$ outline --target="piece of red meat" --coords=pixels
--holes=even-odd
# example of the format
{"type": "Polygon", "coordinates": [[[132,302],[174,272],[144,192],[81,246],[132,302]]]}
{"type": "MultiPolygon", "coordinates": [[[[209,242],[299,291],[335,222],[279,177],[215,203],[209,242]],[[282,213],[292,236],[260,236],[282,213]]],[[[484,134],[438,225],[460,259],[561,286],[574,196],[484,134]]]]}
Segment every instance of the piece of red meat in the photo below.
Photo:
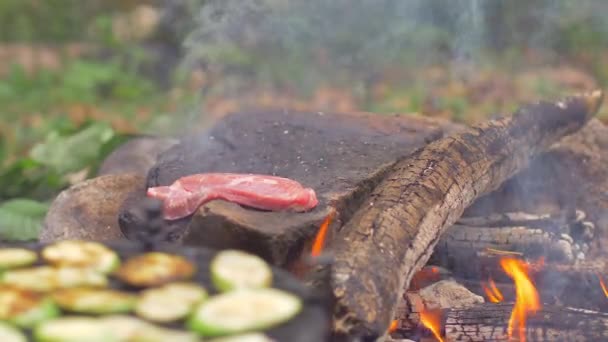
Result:
{"type": "Polygon", "coordinates": [[[318,203],[314,190],[304,187],[299,183],[290,179],[279,177],[263,175],[222,173],[207,173],[187,176],[179,179],[169,186],[152,187],[147,190],[147,196],[163,201],[163,217],[168,220],[174,220],[191,215],[203,204],[216,199],[222,199],[255,208],[274,211],[289,210],[300,212],[314,208],[318,203]]]}

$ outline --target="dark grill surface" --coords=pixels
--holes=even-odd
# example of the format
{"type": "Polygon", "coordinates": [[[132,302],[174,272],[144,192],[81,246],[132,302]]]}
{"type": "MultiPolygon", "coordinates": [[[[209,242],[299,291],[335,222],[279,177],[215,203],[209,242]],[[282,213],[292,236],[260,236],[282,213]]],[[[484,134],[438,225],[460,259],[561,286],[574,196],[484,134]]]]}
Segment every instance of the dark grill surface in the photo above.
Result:
{"type": "MultiPolygon", "coordinates": [[[[326,340],[329,327],[329,316],[321,300],[317,298],[299,281],[287,272],[277,268],[273,267],[273,287],[287,291],[300,296],[304,302],[303,309],[293,320],[264,332],[278,341],[301,342],[321,342],[326,340]]],[[[209,271],[209,263],[218,251],[202,248],[192,248],[167,244],[155,246],[154,251],[172,253],[186,257],[196,265],[197,271],[193,280],[202,286],[212,295],[217,293],[211,283],[209,271]]],[[[108,243],[104,244],[116,251],[123,261],[145,252],[144,247],[138,243],[120,242],[108,243]]],[[[11,244],[1,243],[0,248],[9,247],[24,247],[40,251],[45,245],[33,243],[11,244]]],[[[110,276],[112,288],[132,292],[139,290],[125,284],[110,276]]],[[[165,325],[165,326],[176,329],[183,329],[183,322],[165,325]]]]}

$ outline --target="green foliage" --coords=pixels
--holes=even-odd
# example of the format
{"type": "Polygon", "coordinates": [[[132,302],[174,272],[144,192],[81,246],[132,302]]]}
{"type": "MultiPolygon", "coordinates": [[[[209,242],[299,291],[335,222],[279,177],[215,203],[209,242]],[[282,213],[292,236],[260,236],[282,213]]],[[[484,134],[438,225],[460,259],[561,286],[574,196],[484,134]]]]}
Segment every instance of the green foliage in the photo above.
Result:
{"type": "Polygon", "coordinates": [[[0,240],[7,241],[20,241],[33,240],[37,239],[44,218],[49,206],[47,204],[26,199],[14,199],[0,203],[0,240]]]}
{"type": "Polygon", "coordinates": [[[41,108],[48,107],[62,103],[95,103],[103,100],[108,101],[135,101],[144,99],[155,92],[155,87],[151,81],[132,72],[128,72],[117,62],[102,62],[82,60],[77,60],[70,63],[63,69],[54,71],[42,70],[33,74],[28,74],[21,66],[13,65],[7,76],[0,80],[0,102],[9,105],[28,108],[41,108]]]}
{"type": "Polygon", "coordinates": [[[45,141],[33,147],[30,153],[31,159],[46,167],[53,169],[56,173],[63,174],[81,170],[98,158],[102,146],[113,138],[114,132],[112,128],[107,124],[99,122],[93,124],[77,133],[69,136],[62,136],[56,131],[49,133],[45,141]]]}
{"type": "Polygon", "coordinates": [[[92,122],[75,131],[63,128],[49,132],[45,141],[35,145],[32,149],[29,156],[21,158],[0,170],[0,200],[18,197],[26,197],[41,200],[45,200],[69,184],[67,177],[71,173],[88,170],[90,175],[96,171],[99,162],[119,144],[125,141],[128,137],[116,133],[108,124],[100,122],[92,122]]]}

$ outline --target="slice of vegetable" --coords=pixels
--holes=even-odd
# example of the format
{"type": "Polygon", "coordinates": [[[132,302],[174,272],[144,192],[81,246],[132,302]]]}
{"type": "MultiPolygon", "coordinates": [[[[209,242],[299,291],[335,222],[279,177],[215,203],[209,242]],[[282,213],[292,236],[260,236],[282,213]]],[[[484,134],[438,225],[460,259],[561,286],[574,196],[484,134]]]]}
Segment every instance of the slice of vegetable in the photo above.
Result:
{"type": "Polygon", "coordinates": [[[40,322],[59,315],[59,309],[54,305],[52,301],[47,298],[43,295],[38,293],[9,286],[0,286],[0,320],[9,322],[22,327],[30,327],[40,322]]]}
{"type": "Polygon", "coordinates": [[[5,342],[27,342],[26,336],[16,328],[6,323],[0,322],[0,341],[5,342]]]}
{"type": "Polygon", "coordinates": [[[92,317],[76,316],[68,316],[44,322],[34,328],[33,334],[35,341],[40,342],[123,342],[115,331],[108,329],[101,320],[92,317]]]}
{"type": "Polygon", "coordinates": [[[188,321],[188,328],[204,336],[210,337],[237,334],[264,330],[288,321],[297,315],[302,307],[302,301],[295,295],[273,288],[264,289],[241,289],[221,294],[210,298],[199,306],[188,321]]]}
{"type": "Polygon", "coordinates": [[[207,297],[207,291],[195,283],[171,283],[158,288],[149,289],[142,292],[135,309],[137,315],[148,320],[156,322],[170,322],[179,320],[187,316],[193,310],[194,306],[203,300],[207,297]]]}
{"type": "Polygon", "coordinates": [[[106,276],[91,269],[87,269],[67,267],[56,268],[48,266],[39,266],[39,267],[11,270],[7,271],[2,274],[0,282],[4,284],[10,285],[24,289],[41,292],[51,291],[57,289],[81,286],[102,287],[107,286],[108,282],[106,276]]]}
{"type": "Polygon", "coordinates": [[[53,301],[63,309],[69,311],[78,313],[97,314],[123,313],[130,312],[133,308],[137,300],[136,296],[128,293],[115,290],[106,289],[84,288],[72,288],[58,291],[52,294],[53,301]]]}
{"type": "Polygon", "coordinates": [[[96,242],[75,240],[66,240],[46,246],[42,251],[42,257],[49,263],[55,266],[65,266],[74,267],[91,268],[99,272],[108,273],[116,269],[120,264],[120,259],[117,253],[102,244],[96,242]]]}
{"type": "Polygon", "coordinates": [[[131,316],[117,315],[107,316],[101,319],[103,325],[109,330],[114,331],[121,341],[136,342],[163,342],[167,341],[188,342],[199,342],[198,336],[190,332],[179,331],[163,328],[131,316]]]}
{"type": "Polygon", "coordinates": [[[227,291],[239,288],[254,288],[269,287],[272,283],[272,272],[270,266],[261,258],[255,255],[236,250],[224,250],[215,256],[210,265],[212,280],[217,289],[221,291],[227,291]]]}
{"type": "Polygon", "coordinates": [[[33,251],[27,249],[21,248],[5,248],[0,250],[0,270],[12,269],[13,268],[28,266],[36,262],[38,258],[37,253],[33,251]]]}
{"type": "Polygon", "coordinates": [[[139,330],[127,341],[132,342],[199,342],[200,338],[195,334],[191,332],[175,330],[173,329],[163,328],[151,325],[146,329],[139,330]]]}
{"type": "Polygon", "coordinates": [[[251,333],[247,334],[216,338],[208,341],[211,342],[275,342],[274,340],[264,334],[260,333],[251,333]]]}
{"type": "Polygon", "coordinates": [[[172,281],[180,281],[190,279],[195,273],[195,265],[181,256],[158,252],[152,252],[137,256],[126,261],[116,272],[116,276],[123,281],[131,285],[141,287],[159,286],[172,281]]]}

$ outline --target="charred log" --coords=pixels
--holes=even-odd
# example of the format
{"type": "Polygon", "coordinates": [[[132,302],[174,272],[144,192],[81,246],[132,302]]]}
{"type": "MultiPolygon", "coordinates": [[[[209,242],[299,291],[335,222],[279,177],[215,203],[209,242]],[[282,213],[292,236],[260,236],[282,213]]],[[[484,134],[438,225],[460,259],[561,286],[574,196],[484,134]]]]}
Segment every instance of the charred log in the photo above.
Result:
{"type": "MultiPolygon", "coordinates": [[[[602,341],[608,339],[608,314],[595,311],[577,309],[573,308],[549,305],[545,305],[539,313],[528,317],[525,330],[526,340],[540,342],[558,341],[562,342],[579,341],[602,341]]],[[[452,309],[447,312],[445,331],[446,341],[508,341],[507,326],[513,306],[512,304],[485,304],[465,309],[452,309]]]]}
{"type": "Polygon", "coordinates": [[[543,257],[548,262],[569,264],[585,259],[585,254],[589,252],[590,246],[596,231],[595,226],[592,222],[586,221],[584,212],[577,210],[570,215],[562,212],[558,215],[534,215],[520,212],[514,213],[495,214],[487,217],[472,217],[462,218],[442,235],[430,260],[432,264],[439,265],[449,269],[460,277],[480,279],[481,266],[477,257],[477,253],[486,250],[515,252],[522,257],[529,259],[536,259],[543,257]]]}
{"type": "Polygon", "coordinates": [[[526,166],[529,160],[564,136],[572,133],[581,128],[599,108],[603,93],[597,91],[553,103],[542,102],[523,107],[513,117],[487,122],[464,132],[433,142],[394,166],[392,171],[376,188],[370,197],[343,228],[335,240],[334,249],[336,260],[333,284],[337,303],[335,313],[335,330],[340,333],[355,334],[371,340],[383,335],[389,326],[402,289],[408,285],[414,273],[427,262],[442,233],[458,219],[464,211],[477,197],[496,189],[507,179],[526,166]]]}

